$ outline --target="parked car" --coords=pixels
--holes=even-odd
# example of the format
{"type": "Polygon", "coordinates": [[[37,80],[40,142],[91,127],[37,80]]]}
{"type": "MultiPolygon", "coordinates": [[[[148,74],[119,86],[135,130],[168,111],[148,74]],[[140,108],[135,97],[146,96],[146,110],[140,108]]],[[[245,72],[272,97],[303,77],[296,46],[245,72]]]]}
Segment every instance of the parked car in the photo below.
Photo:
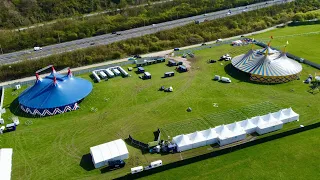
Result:
{"type": "Polygon", "coordinates": [[[113,161],[109,161],[108,163],[110,168],[121,168],[125,166],[125,162],[122,160],[117,160],[113,161]]]}
{"type": "Polygon", "coordinates": [[[34,51],[38,51],[42,50],[42,48],[37,46],[35,48],[34,46],[34,51]]]}
{"type": "Polygon", "coordinates": [[[174,51],[179,51],[181,49],[178,48],[174,48],[174,51]]]}
{"type": "Polygon", "coordinates": [[[114,30],[112,33],[113,34],[117,34],[114,30]]]}
{"type": "Polygon", "coordinates": [[[141,56],[137,54],[137,55],[132,56],[135,58],[143,58],[141,56]]]}

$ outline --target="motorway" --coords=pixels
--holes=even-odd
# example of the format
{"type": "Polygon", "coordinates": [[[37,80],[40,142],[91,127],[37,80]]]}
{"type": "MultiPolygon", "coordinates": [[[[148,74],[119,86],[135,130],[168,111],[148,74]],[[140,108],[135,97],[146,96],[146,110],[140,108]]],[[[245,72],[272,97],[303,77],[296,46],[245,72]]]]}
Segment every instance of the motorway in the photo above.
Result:
{"type": "Polygon", "coordinates": [[[63,53],[85,48],[108,44],[119,41],[154,33],[161,31],[178,27],[188,24],[193,23],[198,20],[203,21],[204,19],[211,20],[222,18],[228,16],[239,14],[245,11],[250,11],[278,4],[294,1],[295,0],[282,1],[284,0],[276,0],[272,1],[268,1],[267,5],[266,2],[249,5],[245,7],[241,7],[230,9],[232,14],[228,14],[229,10],[223,10],[219,11],[191,17],[161,23],[142,27],[117,32],[122,34],[121,35],[111,34],[107,34],[68,42],[46,46],[40,51],[34,51],[31,49],[0,55],[0,64],[8,64],[25,60],[36,59],[46,57],[51,55],[63,53]]]}

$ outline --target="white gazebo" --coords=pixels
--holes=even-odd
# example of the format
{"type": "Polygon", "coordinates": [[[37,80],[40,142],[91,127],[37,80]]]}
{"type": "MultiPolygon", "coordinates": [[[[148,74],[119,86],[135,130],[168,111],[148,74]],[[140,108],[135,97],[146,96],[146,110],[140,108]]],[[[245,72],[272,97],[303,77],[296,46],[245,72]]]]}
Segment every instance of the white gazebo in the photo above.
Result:
{"type": "Polygon", "coordinates": [[[197,131],[193,133],[187,135],[189,138],[192,144],[192,148],[197,148],[202,146],[206,146],[206,139],[203,135],[203,134],[197,131]]]}
{"type": "Polygon", "coordinates": [[[180,152],[192,149],[192,143],[189,138],[189,137],[183,134],[181,135],[176,136],[173,138],[173,142],[176,143],[177,147],[177,151],[180,152]]]}
{"type": "Polygon", "coordinates": [[[214,129],[215,128],[212,128],[205,130],[199,132],[206,138],[206,144],[209,145],[213,144],[218,142],[218,135],[214,129]]]}
{"type": "Polygon", "coordinates": [[[117,140],[98,145],[90,148],[90,152],[92,156],[92,160],[95,167],[96,168],[100,168],[100,167],[108,165],[108,163],[109,161],[120,160],[128,159],[129,157],[129,153],[124,141],[121,139],[119,139],[117,140]]]}

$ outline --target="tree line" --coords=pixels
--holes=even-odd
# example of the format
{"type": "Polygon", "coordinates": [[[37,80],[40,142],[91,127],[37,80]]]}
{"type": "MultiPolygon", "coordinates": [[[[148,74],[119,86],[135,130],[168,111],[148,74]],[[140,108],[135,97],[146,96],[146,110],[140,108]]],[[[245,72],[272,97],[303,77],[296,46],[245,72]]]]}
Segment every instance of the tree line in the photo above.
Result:
{"type": "Polygon", "coordinates": [[[58,55],[51,56],[37,60],[28,60],[13,64],[0,66],[0,81],[10,80],[33,75],[35,71],[52,63],[57,69],[62,69],[66,67],[76,67],[107,61],[124,57],[134,54],[139,54],[169,49],[171,48],[184,46],[215,40],[219,38],[224,38],[256,31],[261,30],[274,25],[290,21],[297,13],[310,11],[320,7],[320,3],[315,4],[311,3],[304,3],[312,0],[299,1],[299,0],[294,2],[253,11],[248,12],[224,18],[206,22],[199,24],[191,24],[181,27],[169,30],[158,32],[153,34],[127,40],[106,45],[79,50],[58,55]]]}
{"type": "Polygon", "coordinates": [[[109,10],[115,10],[119,8],[123,8],[129,5],[135,5],[144,4],[155,1],[161,1],[159,0],[10,0],[0,0],[0,28],[13,28],[30,25],[36,23],[53,20],[55,19],[69,17],[98,11],[109,10]]]}
{"type": "Polygon", "coordinates": [[[197,0],[198,1],[190,0],[176,0],[151,6],[146,6],[134,8],[131,8],[111,14],[102,14],[95,16],[60,20],[56,23],[39,27],[20,31],[0,31],[0,44],[4,53],[7,53],[34,47],[35,46],[44,46],[64,42],[100,35],[117,31],[129,29],[162,22],[191,16],[200,14],[244,5],[259,2],[264,0],[197,0]]]}

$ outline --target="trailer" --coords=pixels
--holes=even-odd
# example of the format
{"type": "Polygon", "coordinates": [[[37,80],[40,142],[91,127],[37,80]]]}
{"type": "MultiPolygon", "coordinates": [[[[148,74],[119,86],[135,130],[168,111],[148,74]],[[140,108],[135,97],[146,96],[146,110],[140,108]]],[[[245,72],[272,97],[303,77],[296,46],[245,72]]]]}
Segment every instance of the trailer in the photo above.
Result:
{"type": "Polygon", "coordinates": [[[103,71],[99,71],[99,74],[102,79],[106,79],[107,77],[107,76],[103,71]]]}
{"type": "Polygon", "coordinates": [[[143,166],[136,166],[138,167],[131,168],[131,174],[135,174],[136,173],[144,171],[143,170],[143,166]]]}
{"type": "Polygon", "coordinates": [[[138,72],[140,73],[144,73],[145,71],[143,67],[138,67],[138,72]]]}
{"type": "Polygon", "coordinates": [[[121,75],[120,71],[118,69],[114,68],[112,68],[113,73],[117,76],[121,75]]]}
{"type": "Polygon", "coordinates": [[[109,69],[106,69],[104,70],[108,76],[109,77],[111,78],[115,76],[113,72],[109,69]]]}
{"type": "Polygon", "coordinates": [[[164,75],[164,77],[171,77],[175,75],[176,74],[172,71],[173,72],[166,72],[164,75]]]}
{"type": "Polygon", "coordinates": [[[144,72],[144,77],[142,78],[147,79],[151,79],[151,74],[148,72],[144,72]]]}
{"type": "Polygon", "coordinates": [[[99,76],[97,75],[96,71],[92,71],[93,76],[97,82],[100,82],[101,80],[99,76]]]}
{"type": "Polygon", "coordinates": [[[173,60],[169,60],[168,63],[169,66],[176,66],[178,64],[173,60]]]}
{"type": "Polygon", "coordinates": [[[121,72],[123,76],[127,77],[128,75],[128,74],[123,68],[119,66],[119,67],[116,68],[121,72]]]}
{"type": "Polygon", "coordinates": [[[178,71],[181,72],[186,72],[189,70],[183,65],[179,65],[177,68],[178,71]]]}

